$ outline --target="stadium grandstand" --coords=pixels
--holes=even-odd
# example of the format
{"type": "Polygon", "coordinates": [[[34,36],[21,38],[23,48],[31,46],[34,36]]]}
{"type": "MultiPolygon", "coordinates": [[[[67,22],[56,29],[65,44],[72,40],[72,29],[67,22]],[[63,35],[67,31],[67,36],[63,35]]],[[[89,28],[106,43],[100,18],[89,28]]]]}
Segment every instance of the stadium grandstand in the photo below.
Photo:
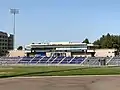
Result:
{"type": "MultiPolygon", "coordinates": [[[[0,60],[0,64],[3,65],[73,65],[90,66],[96,66],[113,65],[120,65],[120,56],[116,57],[114,52],[116,51],[112,49],[104,50],[102,50],[103,52],[97,50],[97,56],[96,53],[96,46],[95,46],[92,44],[81,43],[67,42],[52,42],[50,43],[34,43],[27,45],[26,44],[25,51],[26,56],[22,56],[14,57],[15,56],[1,57],[0,60]],[[102,54],[105,56],[100,56],[98,55],[103,55],[100,53],[104,53],[104,52],[107,54],[102,54]],[[106,53],[106,51],[107,51],[109,52],[106,53]]],[[[20,55],[20,50],[19,53],[20,55]]]]}
{"type": "Polygon", "coordinates": [[[62,56],[55,57],[51,56],[52,57],[42,56],[28,57],[24,56],[26,57],[1,57],[0,60],[0,64],[3,65],[74,65],[89,66],[103,66],[105,65],[114,66],[112,65],[116,66],[120,65],[120,57],[78,57],[62,56]]]}

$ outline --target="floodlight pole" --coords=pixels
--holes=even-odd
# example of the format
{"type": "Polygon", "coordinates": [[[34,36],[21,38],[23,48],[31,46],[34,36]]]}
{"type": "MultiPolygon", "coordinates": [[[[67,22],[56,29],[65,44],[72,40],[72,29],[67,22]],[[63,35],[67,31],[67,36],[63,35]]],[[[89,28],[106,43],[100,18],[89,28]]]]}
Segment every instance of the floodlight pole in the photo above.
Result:
{"type": "Polygon", "coordinates": [[[13,33],[15,36],[15,12],[14,15],[14,22],[13,33]]]}
{"type": "Polygon", "coordinates": [[[15,24],[16,26],[15,18],[16,14],[19,14],[19,10],[17,9],[10,9],[10,13],[14,15],[13,22],[13,36],[14,34],[13,41],[13,47],[15,50],[15,32],[16,34],[15,29],[15,24]]]}

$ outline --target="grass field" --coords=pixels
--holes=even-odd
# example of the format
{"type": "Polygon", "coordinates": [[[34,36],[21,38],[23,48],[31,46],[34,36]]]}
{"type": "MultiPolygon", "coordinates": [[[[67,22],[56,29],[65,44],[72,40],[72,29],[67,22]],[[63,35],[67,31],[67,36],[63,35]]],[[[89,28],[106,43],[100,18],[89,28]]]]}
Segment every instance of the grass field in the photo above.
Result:
{"type": "Polygon", "coordinates": [[[120,67],[95,67],[97,68],[89,67],[90,68],[86,67],[72,66],[5,66],[3,67],[4,66],[0,67],[0,78],[14,77],[21,76],[62,76],[77,75],[115,75],[120,74],[120,67]]]}

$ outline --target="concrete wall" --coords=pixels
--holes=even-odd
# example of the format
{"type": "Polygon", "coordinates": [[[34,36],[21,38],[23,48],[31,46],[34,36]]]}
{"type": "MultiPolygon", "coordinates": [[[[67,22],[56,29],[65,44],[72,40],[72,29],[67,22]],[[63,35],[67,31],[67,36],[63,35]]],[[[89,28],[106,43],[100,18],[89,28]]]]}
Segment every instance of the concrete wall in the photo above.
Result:
{"type": "Polygon", "coordinates": [[[46,55],[48,57],[52,56],[51,55],[51,52],[47,52],[46,55]]]}
{"type": "Polygon", "coordinates": [[[9,57],[16,57],[20,56],[21,57],[25,56],[25,51],[23,50],[10,50],[9,53],[9,57]]]}
{"type": "Polygon", "coordinates": [[[71,56],[71,52],[66,52],[66,56],[69,57],[71,56]]]}
{"type": "Polygon", "coordinates": [[[95,50],[96,54],[95,52],[95,57],[108,57],[106,56],[110,57],[115,56],[115,53],[113,53],[117,50],[113,49],[97,49],[95,50]]]}
{"type": "Polygon", "coordinates": [[[84,54],[80,53],[82,54],[78,53],[80,54],[72,54],[73,57],[91,57],[91,54],[86,54],[82,53],[84,54]]]}

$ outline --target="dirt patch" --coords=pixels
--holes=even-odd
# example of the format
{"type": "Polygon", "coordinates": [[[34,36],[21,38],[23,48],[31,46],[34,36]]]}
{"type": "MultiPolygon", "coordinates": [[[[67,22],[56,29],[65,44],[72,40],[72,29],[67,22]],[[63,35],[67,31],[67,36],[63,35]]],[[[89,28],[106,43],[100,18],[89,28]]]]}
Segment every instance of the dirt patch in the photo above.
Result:
{"type": "Polygon", "coordinates": [[[0,82],[0,90],[120,90],[120,77],[118,76],[90,76],[86,77],[87,76],[83,77],[53,77],[37,78],[39,77],[35,78],[17,78],[1,79],[0,82]]]}
{"type": "Polygon", "coordinates": [[[5,74],[10,74],[15,72],[0,72],[0,75],[5,74]]]}

